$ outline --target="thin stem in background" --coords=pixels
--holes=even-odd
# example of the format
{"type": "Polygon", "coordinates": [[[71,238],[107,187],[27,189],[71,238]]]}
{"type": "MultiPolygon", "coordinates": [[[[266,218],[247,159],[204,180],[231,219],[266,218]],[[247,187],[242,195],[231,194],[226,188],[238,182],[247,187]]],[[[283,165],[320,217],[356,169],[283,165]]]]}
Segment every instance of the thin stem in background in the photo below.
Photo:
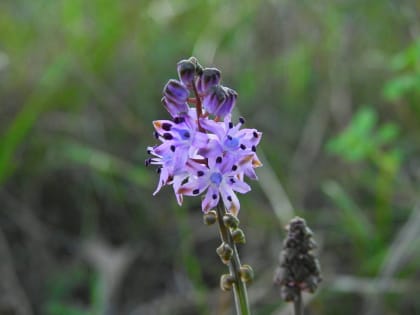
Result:
{"type": "Polygon", "coordinates": [[[304,315],[303,310],[302,295],[300,291],[298,291],[297,296],[293,303],[294,305],[294,315],[304,315]]]}

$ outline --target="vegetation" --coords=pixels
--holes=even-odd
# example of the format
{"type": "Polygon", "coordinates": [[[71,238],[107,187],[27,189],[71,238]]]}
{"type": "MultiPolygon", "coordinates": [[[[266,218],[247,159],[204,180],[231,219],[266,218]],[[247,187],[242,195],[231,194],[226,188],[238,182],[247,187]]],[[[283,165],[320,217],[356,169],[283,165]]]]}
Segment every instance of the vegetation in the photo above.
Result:
{"type": "Polygon", "coordinates": [[[101,0],[23,1],[1,0],[0,6],[0,314],[92,315],[97,314],[231,314],[230,294],[219,290],[219,275],[225,271],[214,250],[219,244],[216,227],[203,227],[199,198],[188,198],[180,209],[169,187],[152,197],[159,176],[143,166],[151,140],[152,121],[168,115],[160,102],[163,84],[176,75],[175,62],[195,55],[204,65],[216,65],[223,70],[223,81],[238,92],[238,108],[250,124],[264,133],[258,151],[265,167],[257,170],[259,181],[251,183],[253,192],[241,199],[240,223],[247,236],[247,245],[239,248],[242,260],[252,265],[256,277],[248,291],[253,315],[284,314],[288,307],[272,283],[288,221],[296,214],[304,218],[315,234],[323,280],[315,296],[303,296],[307,314],[420,314],[420,302],[416,297],[419,288],[420,242],[419,160],[420,140],[420,4],[412,0],[330,1],[273,1],[101,0]]]}

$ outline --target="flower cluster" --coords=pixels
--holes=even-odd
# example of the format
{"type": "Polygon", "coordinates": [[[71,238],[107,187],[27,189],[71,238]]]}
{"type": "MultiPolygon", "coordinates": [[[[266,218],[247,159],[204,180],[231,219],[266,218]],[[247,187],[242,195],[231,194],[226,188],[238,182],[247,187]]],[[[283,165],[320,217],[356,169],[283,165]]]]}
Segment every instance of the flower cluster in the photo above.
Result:
{"type": "Polygon", "coordinates": [[[189,59],[180,61],[177,65],[179,80],[172,79],[164,86],[162,103],[173,119],[153,121],[155,138],[161,142],[154,146],[148,147],[148,152],[152,157],[146,160],[146,165],[157,165],[160,177],[155,194],[165,185],[172,185],[178,202],[182,204],[183,196],[195,196],[205,193],[202,203],[202,210],[206,213],[215,207],[221,198],[228,212],[236,215],[241,207],[235,192],[242,193],[250,192],[250,186],[243,181],[245,176],[254,179],[258,179],[254,169],[262,165],[256,154],[256,147],[260,141],[262,134],[255,129],[242,128],[246,120],[240,117],[238,122],[234,123],[231,118],[231,112],[236,103],[237,95],[235,91],[220,84],[221,72],[215,68],[203,68],[193,56],[189,59]]]}

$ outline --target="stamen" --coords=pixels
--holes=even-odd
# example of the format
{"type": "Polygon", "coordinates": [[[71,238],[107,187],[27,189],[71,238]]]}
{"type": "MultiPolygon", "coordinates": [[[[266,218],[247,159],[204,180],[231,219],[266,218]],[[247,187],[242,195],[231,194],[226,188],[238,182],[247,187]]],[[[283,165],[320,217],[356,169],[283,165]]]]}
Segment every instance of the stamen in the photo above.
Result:
{"type": "Polygon", "coordinates": [[[157,140],[158,139],[160,135],[159,134],[157,131],[154,131],[154,136],[157,140]]]}
{"type": "Polygon", "coordinates": [[[245,123],[245,119],[242,117],[240,117],[239,120],[240,123],[243,124],[245,123]]]}
{"type": "Polygon", "coordinates": [[[233,165],[232,167],[232,171],[236,171],[238,168],[238,166],[237,165],[233,165]]]}
{"type": "Polygon", "coordinates": [[[254,152],[256,152],[256,146],[254,146],[256,145],[252,146],[251,150],[254,152]]]}
{"type": "Polygon", "coordinates": [[[173,138],[172,134],[168,133],[164,133],[163,136],[164,139],[167,140],[172,140],[173,138]]]}
{"type": "Polygon", "coordinates": [[[198,177],[200,177],[204,175],[204,172],[202,171],[198,171],[197,174],[198,177]]]}
{"type": "Polygon", "coordinates": [[[171,124],[167,123],[163,123],[162,125],[162,129],[166,131],[170,131],[172,126],[171,124]]]}
{"type": "Polygon", "coordinates": [[[244,150],[246,149],[246,146],[243,144],[241,144],[240,147],[243,151],[244,150]]]}
{"type": "Polygon", "coordinates": [[[175,152],[176,147],[174,146],[176,145],[171,145],[170,148],[171,151],[174,152],[175,152]]]}
{"type": "Polygon", "coordinates": [[[196,189],[191,192],[195,195],[199,194],[199,189],[196,189]]]}
{"type": "Polygon", "coordinates": [[[184,117],[175,117],[174,120],[175,123],[178,124],[182,123],[186,120],[185,119],[184,117]]]}
{"type": "Polygon", "coordinates": [[[236,182],[233,178],[230,178],[230,181],[232,184],[236,182]]]}
{"type": "Polygon", "coordinates": [[[232,129],[233,127],[233,123],[231,122],[230,121],[228,125],[229,129],[232,129]]]}
{"type": "Polygon", "coordinates": [[[216,158],[216,163],[221,163],[222,161],[222,156],[221,158],[220,156],[216,158]]]}
{"type": "Polygon", "coordinates": [[[214,200],[217,199],[217,195],[215,194],[213,194],[212,197],[214,200]]]}
{"type": "Polygon", "coordinates": [[[255,130],[253,133],[253,136],[256,138],[258,138],[258,134],[255,130]]]}
{"type": "Polygon", "coordinates": [[[227,198],[228,201],[232,202],[232,198],[233,197],[229,196],[227,198]]]}

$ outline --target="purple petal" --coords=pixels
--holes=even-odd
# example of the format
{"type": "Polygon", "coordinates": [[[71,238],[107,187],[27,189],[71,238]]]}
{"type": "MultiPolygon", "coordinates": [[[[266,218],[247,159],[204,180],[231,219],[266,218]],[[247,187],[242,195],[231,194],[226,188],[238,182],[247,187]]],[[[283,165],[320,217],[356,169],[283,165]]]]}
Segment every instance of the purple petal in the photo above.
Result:
{"type": "Polygon", "coordinates": [[[232,189],[227,185],[222,185],[220,189],[220,192],[222,196],[223,201],[227,211],[231,213],[236,216],[238,213],[240,209],[240,204],[238,199],[236,195],[232,189]]]}
{"type": "Polygon", "coordinates": [[[251,187],[246,183],[242,181],[238,180],[236,180],[231,186],[233,190],[238,192],[242,194],[244,194],[250,191],[251,189],[251,187]]]}
{"type": "Polygon", "coordinates": [[[214,187],[212,186],[211,185],[207,191],[206,195],[202,202],[202,208],[203,212],[207,213],[210,210],[216,207],[218,203],[219,199],[219,191],[214,187]]]}
{"type": "Polygon", "coordinates": [[[221,140],[223,139],[226,133],[226,131],[224,123],[218,122],[208,119],[201,119],[200,122],[201,126],[206,130],[214,134],[221,140]]]}
{"type": "Polygon", "coordinates": [[[185,115],[188,112],[189,108],[188,104],[186,103],[175,103],[169,100],[165,97],[162,98],[162,103],[171,116],[175,118],[176,117],[185,115]]]}

